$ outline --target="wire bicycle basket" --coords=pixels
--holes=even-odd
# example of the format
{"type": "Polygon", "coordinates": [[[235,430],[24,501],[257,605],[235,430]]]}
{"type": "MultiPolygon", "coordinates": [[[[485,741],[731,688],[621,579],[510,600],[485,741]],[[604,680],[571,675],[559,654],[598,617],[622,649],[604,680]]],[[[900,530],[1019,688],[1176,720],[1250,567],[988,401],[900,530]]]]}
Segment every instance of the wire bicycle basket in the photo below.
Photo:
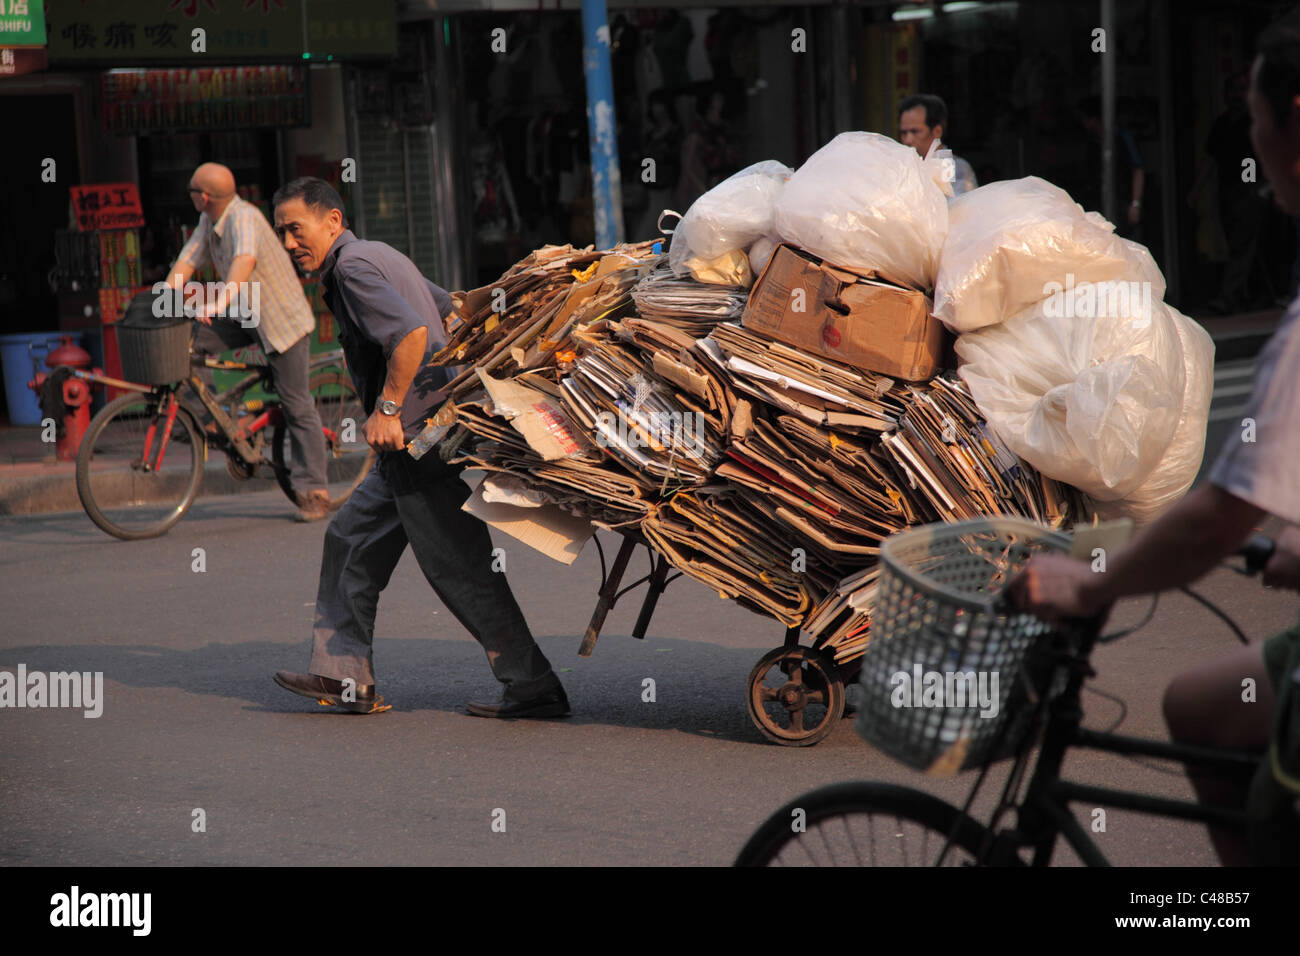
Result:
{"type": "Polygon", "coordinates": [[[856,732],[874,746],[913,768],[944,776],[1017,753],[1033,731],[1035,708],[1026,705],[1043,689],[1051,670],[1034,650],[1053,628],[1035,616],[999,604],[999,593],[1035,554],[1068,551],[1069,538],[1020,518],[993,517],[920,527],[891,536],[882,546],[880,581],[872,616],[871,639],[863,655],[856,732]]]}
{"type": "Polygon", "coordinates": [[[145,290],[134,297],[122,319],[114,325],[123,375],[129,381],[152,385],[166,385],[186,379],[190,373],[190,338],[192,321],[184,316],[156,316],[153,311],[154,294],[145,290]]]}

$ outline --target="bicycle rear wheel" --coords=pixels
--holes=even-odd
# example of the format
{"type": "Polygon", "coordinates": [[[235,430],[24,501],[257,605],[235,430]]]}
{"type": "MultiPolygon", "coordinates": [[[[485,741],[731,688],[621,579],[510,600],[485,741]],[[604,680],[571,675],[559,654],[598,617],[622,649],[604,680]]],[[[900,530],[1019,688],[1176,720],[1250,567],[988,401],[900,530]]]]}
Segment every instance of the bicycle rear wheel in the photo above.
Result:
{"type": "MultiPolygon", "coordinates": [[[[337,509],[360,483],[375,462],[376,454],[365,441],[362,432],[367,417],[350,377],[344,373],[325,371],[312,374],[309,380],[309,387],[326,436],[328,483],[331,510],[337,509]]],[[[306,503],[303,491],[295,486],[289,469],[297,454],[286,421],[281,417],[273,429],[271,444],[272,463],[278,483],[290,500],[299,505],[306,503]]]]}
{"type": "Polygon", "coordinates": [[[829,785],[808,793],[782,807],[761,825],[737,856],[734,866],[947,866],[976,865],[988,829],[953,806],[921,791],[883,783],[854,782],[829,785]],[[943,850],[950,836],[953,843],[945,854],[943,850]]]}
{"type": "Polygon", "coordinates": [[[180,520],[198,495],[206,454],[205,440],[184,408],[178,408],[164,446],[162,442],[166,425],[165,399],[172,399],[172,392],[132,393],[110,402],[92,420],[80,446],[76,469],[77,492],[87,515],[104,531],[125,541],[158,537],[180,520]]]}

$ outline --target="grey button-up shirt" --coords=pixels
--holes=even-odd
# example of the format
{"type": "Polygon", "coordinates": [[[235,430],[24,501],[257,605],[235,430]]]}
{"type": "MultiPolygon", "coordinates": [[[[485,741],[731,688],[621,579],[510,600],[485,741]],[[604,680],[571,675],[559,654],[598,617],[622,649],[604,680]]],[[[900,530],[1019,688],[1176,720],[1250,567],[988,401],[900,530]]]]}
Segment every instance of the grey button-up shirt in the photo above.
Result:
{"type": "Polygon", "coordinates": [[[1235,421],[1209,476],[1208,480],[1231,494],[1293,524],[1300,524],[1300,297],[1289,306],[1281,323],[1257,359],[1254,390],[1242,420],[1235,421]]]}
{"type": "Polygon", "coordinates": [[[451,379],[450,370],[429,364],[435,354],[448,344],[443,319],[454,307],[449,293],[425,278],[409,258],[384,242],[359,240],[350,230],[344,230],[325,256],[321,269],[323,297],[335,317],[350,373],[367,414],[372,414],[386,379],[388,359],[399,343],[420,326],[428,330],[425,358],[402,402],[401,420],[407,441],[422,429],[424,419],[446,398],[443,388],[451,379]]]}

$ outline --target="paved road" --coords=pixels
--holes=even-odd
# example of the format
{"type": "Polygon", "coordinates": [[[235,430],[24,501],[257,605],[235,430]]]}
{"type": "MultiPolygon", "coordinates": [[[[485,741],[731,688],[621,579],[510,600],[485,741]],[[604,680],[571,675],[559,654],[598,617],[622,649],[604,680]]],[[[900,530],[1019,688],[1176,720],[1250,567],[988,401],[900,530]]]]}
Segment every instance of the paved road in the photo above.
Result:
{"type": "Polygon", "coordinates": [[[1217,362],[1215,363],[1213,396],[1207,423],[1205,452],[1198,481],[1208,472],[1229,434],[1240,436],[1242,432],[1242,422],[1253,387],[1255,357],[1217,362]]]}
{"type": "MultiPolygon", "coordinates": [[[[201,500],[185,520],[160,541],[128,543],[108,539],[80,513],[0,520],[0,669],[103,671],[106,702],[98,720],[68,710],[0,710],[0,864],[726,864],[765,814],[811,787],[849,779],[884,779],[928,787],[948,800],[961,800],[970,778],[932,782],[893,763],[858,739],[847,720],[813,749],[788,749],[767,744],[749,723],[742,700],[747,673],[762,653],[779,643],[783,630],[684,578],[669,587],[645,641],[629,638],[637,607],[633,600],[612,612],[593,658],[577,657],[578,638],[594,601],[599,565],[590,545],[573,567],[564,567],[499,534],[512,583],[540,641],[566,683],[576,712],[570,721],[505,723],[466,716],[461,706],[496,690],[481,651],[435,598],[407,553],[380,604],[376,657],[382,691],[396,706],[388,714],[365,717],[332,713],[278,689],[269,677],[277,668],[304,669],[323,525],[294,525],[278,492],[201,500]],[[641,701],[645,677],[657,681],[657,702],[641,701]],[[204,548],[206,572],[192,571],[194,548],[204,548]],[[206,814],[206,832],[191,831],[196,807],[206,814]],[[505,833],[490,826],[496,809],[505,810],[505,833]]],[[[1095,689],[1126,701],[1125,733],[1162,734],[1158,700],[1164,684],[1183,662],[1229,648],[1228,632],[1185,597],[1169,596],[1146,631],[1097,653],[1095,689]]],[[[1118,864],[1203,864],[1213,860],[1207,840],[1197,827],[1111,811],[1100,845],[1118,864]]],[[[1295,597],[1263,591],[1222,570],[1203,589],[1258,638],[1290,622],[1295,597]]],[[[1069,770],[1095,782],[1188,796],[1182,777],[1130,761],[1088,755],[1072,760],[1069,770]]],[[[1121,707],[1107,696],[1086,696],[1090,725],[1106,728],[1121,717],[1121,707]]],[[[1120,616],[1138,614],[1146,605],[1133,601],[1120,616]]]]}

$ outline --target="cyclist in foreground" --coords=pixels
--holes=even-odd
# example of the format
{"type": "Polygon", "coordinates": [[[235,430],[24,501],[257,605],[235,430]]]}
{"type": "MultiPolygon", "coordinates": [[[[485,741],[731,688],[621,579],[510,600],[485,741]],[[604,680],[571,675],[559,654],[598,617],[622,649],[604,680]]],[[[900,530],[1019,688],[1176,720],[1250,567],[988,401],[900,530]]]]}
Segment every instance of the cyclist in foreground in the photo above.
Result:
{"type": "MultiPolygon", "coordinates": [[[[1242,430],[1230,434],[1206,480],[1108,559],[1105,573],[1092,573],[1090,565],[1054,555],[1035,558],[1009,588],[1019,606],[1048,620],[1095,615],[1121,597],[1158,591],[1193,582],[1233,553],[1267,514],[1289,522],[1264,573],[1265,585],[1300,589],[1300,450],[1300,296],[1291,305],[1258,359],[1255,384],[1242,430]]],[[[1284,845],[1275,835],[1300,829],[1295,805],[1300,797],[1300,627],[1300,622],[1281,634],[1192,667],[1175,677],[1165,692],[1164,713],[1175,742],[1268,753],[1253,778],[1232,780],[1188,773],[1201,802],[1246,806],[1255,817],[1273,819],[1276,831],[1261,830],[1249,843],[1229,831],[1210,827],[1212,841],[1223,865],[1245,865],[1263,849],[1284,845]],[[1251,678],[1257,699],[1246,701],[1242,683],[1251,678]]],[[[1288,215],[1300,215],[1300,31],[1276,27],[1261,38],[1248,94],[1253,148],[1278,204],[1288,215]]]]}

